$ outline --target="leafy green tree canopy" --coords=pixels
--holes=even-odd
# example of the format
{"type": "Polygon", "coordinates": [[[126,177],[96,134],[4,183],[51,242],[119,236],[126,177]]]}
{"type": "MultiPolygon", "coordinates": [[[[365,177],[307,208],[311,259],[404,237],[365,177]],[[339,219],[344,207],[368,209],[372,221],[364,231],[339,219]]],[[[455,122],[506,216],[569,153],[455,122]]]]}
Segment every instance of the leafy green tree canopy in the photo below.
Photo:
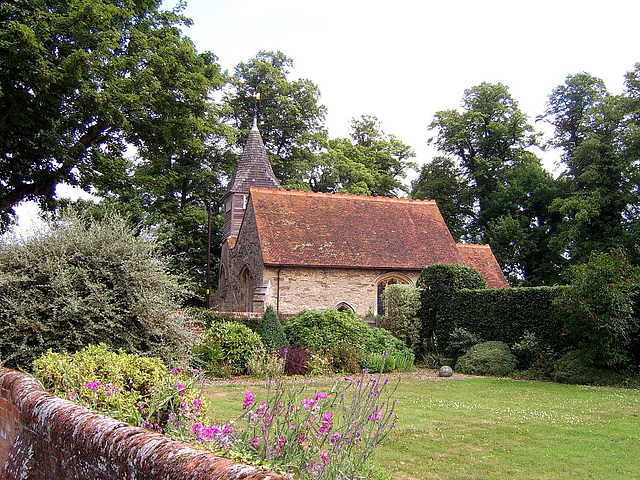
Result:
{"type": "Polygon", "coordinates": [[[177,11],[160,11],[160,0],[17,0],[0,3],[0,157],[0,213],[5,221],[11,217],[12,207],[24,199],[38,199],[43,207],[52,198],[56,185],[63,182],[89,190],[93,187],[102,188],[126,177],[129,163],[125,155],[126,147],[132,145],[141,159],[168,158],[178,150],[196,154],[203,151],[212,105],[207,99],[212,90],[221,86],[223,79],[215,56],[208,52],[198,54],[191,41],[181,33],[180,27],[190,22],[177,11]]]}
{"type": "Polygon", "coordinates": [[[415,168],[415,164],[409,160],[415,156],[413,149],[399,140],[394,135],[383,133],[379,119],[374,116],[364,115],[357,119],[351,119],[351,133],[350,138],[329,139],[326,143],[326,147],[319,156],[317,164],[308,173],[307,182],[312,191],[321,192],[394,197],[407,190],[402,181],[406,176],[408,169],[415,168]]]}
{"type": "Polygon", "coordinates": [[[257,115],[258,125],[275,174],[284,186],[299,180],[306,169],[320,139],[326,138],[324,123],[326,108],[320,104],[320,89],[309,79],[289,79],[293,66],[293,60],[281,52],[260,51],[255,57],[246,62],[242,62],[237,65],[224,96],[225,117],[239,132],[239,146],[244,145],[252,126],[254,114],[257,115]]]}

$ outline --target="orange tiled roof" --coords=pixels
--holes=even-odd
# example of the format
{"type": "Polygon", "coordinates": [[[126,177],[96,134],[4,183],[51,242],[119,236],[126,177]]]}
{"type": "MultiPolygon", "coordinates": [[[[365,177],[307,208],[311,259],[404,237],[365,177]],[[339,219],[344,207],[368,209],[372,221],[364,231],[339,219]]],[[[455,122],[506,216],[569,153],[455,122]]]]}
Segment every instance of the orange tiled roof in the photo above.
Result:
{"type": "Polygon", "coordinates": [[[457,244],[460,255],[462,259],[462,263],[472,267],[479,271],[487,283],[488,288],[504,288],[509,287],[509,285],[489,245],[469,244],[457,244]]]}
{"type": "Polygon", "coordinates": [[[434,263],[463,263],[456,245],[434,201],[428,201],[277,190],[251,187],[251,201],[256,220],[264,264],[271,265],[419,270],[434,263]]]}

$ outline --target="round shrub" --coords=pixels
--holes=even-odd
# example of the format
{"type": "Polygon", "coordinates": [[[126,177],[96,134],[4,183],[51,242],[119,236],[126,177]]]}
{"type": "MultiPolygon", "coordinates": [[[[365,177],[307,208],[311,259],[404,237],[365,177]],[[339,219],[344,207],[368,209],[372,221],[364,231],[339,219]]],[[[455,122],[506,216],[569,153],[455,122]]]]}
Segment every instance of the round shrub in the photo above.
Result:
{"type": "Polygon", "coordinates": [[[109,214],[99,221],[72,211],[65,211],[58,220],[49,222],[46,228],[29,237],[21,238],[3,238],[0,243],[0,352],[5,366],[31,371],[33,361],[50,349],[60,352],[75,352],[91,344],[105,343],[113,350],[160,357],[166,361],[186,365],[192,339],[183,317],[175,314],[182,290],[177,278],[167,274],[164,261],[156,252],[156,246],[148,236],[140,235],[121,216],[109,214]]]}
{"type": "Polygon", "coordinates": [[[515,370],[516,364],[516,358],[511,352],[507,344],[497,341],[491,341],[475,345],[459,358],[456,364],[456,371],[467,374],[476,375],[503,376],[508,376],[515,370]]]}
{"type": "Polygon", "coordinates": [[[285,325],[285,334],[292,344],[305,347],[313,351],[327,354],[338,359],[338,369],[348,368],[354,362],[359,362],[361,357],[370,354],[381,354],[385,351],[390,355],[413,356],[411,350],[400,340],[384,329],[378,328],[371,328],[352,312],[339,312],[335,310],[330,310],[325,312],[311,311],[303,312],[290,318],[285,325]],[[344,355],[348,352],[353,352],[354,358],[347,360],[344,355]],[[340,346],[346,343],[353,348],[346,350],[340,346]]]}
{"type": "Polygon", "coordinates": [[[574,350],[564,354],[557,362],[552,377],[554,381],[562,383],[589,385],[613,385],[619,383],[619,380],[612,369],[597,368],[592,365],[590,361],[582,350],[574,350]]]}
{"type": "MultiPolygon", "coordinates": [[[[205,358],[211,351],[211,358],[218,362],[222,362],[230,367],[233,373],[238,374],[244,374],[247,370],[247,365],[250,359],[257,355],[265,355],[265,349],[260,336],[244,325],[234,322],[223,322],[211,325],[205,332],[203,340],[199,345],[194,348],[194,353],[198,355],[200,359],[205,358]]],[[[216,366],[211,364],[209,368],[214,371],[216,366]]]]}

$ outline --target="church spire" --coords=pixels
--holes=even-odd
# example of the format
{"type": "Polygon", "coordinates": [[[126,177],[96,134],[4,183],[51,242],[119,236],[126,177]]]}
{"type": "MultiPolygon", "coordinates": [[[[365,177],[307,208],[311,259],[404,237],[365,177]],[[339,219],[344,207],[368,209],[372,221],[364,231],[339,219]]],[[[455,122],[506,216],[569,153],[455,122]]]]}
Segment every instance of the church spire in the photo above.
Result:
{"type": "Polygon", "coordinates": [[[275,189],[283,189],[280,183],[274,174],[261,136],[257,126],[257,120],[254,116],[254,122],[236,169],[223,198],[225,211],[224,224],[224,234],[226,239],[237,237],[247,204],[247,200],[250,192],[250,187],[257,187],[275,189]]]}
{"type": "Polygon", "coordinates": [[[244,193],[248,194],[251,186],[276,189],[283,189],[273,172],[262,138],[258,129],[256,117],[254,117],[254,122],[235,172],[230,182],[227,190],[227,194],[234,193],[244,193]]]}

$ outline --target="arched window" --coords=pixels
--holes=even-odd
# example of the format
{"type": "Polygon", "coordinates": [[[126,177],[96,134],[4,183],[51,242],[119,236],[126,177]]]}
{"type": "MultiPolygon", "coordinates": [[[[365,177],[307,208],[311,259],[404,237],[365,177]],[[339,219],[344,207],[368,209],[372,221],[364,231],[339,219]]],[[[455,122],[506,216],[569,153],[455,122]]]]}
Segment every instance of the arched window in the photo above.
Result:
{"type": "Polygon", "coordinates": [[[386,274],[378,278],[376,282],[376,315],[384,315],[385,313],[384,306],[382,298],[382,294],[388,285],[399,284],[408,284],[412,283],[410,279],[406,276],[402,274],[398,273],[389,273],[391,274],[386,274]]]}
{"type": "Polygon", "coordinates": [[[252,312],[253,302],[253,294],[251,286],[251,277],[248,269],[245,266],[240,273],[240,305],[241,311],[246,312],[252,312]]]}
{"type": "Polygon", "coordinates": [[[350,311],[353,312],[355,311],[352,306],[345,302],[340,302],[333,308],[336,310],[342,312],[346,312],[350,311]]]}

